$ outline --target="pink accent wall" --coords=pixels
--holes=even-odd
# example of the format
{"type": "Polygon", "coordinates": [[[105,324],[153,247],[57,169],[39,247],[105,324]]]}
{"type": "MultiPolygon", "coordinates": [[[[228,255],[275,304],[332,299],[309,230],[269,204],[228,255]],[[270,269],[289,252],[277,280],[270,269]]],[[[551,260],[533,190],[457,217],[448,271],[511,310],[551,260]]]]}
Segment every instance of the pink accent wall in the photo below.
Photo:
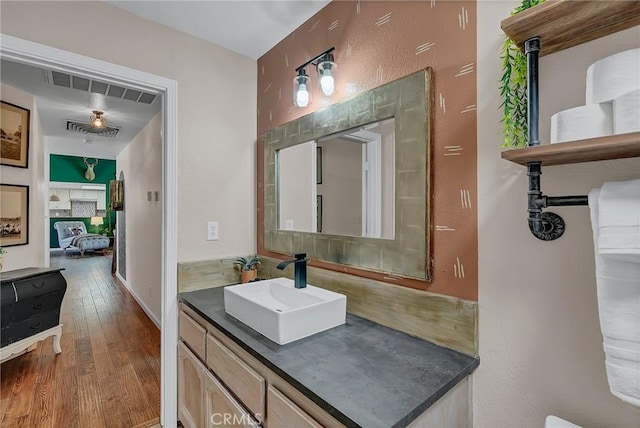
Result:
{"type": "MultiPolygon", "coordinates": [[[[433,209],[432,219],[433,282],[405,279],[393,283],[443,294],[477,300],[478,267],[477,213],[476,126],[476,1],[333,1],[288,36],[258,60],[257,126],[259,137],[267,130],[362,92],[431,66],[434,72],[434,114],[432,149],[433,209]],[[337,93],[330,97],[322,96],[317,87],[317,74],[312,65],[306,69],[312,79],[313,101],[307,108],[294,108],[292,91],[296,67],[333,46],[337,49],[334,54],[337,65],[336,80],[337,93]]],[[[260,140],[258,154],[258,253],[274,256],[264,249],[262,220],[262,165],[260,140]]],[[[384,275],[340,266],[339,270],[384,281],[384,275]]],[[[324,263],[314,263],[319,266],[338,269],[324,263]]]]}

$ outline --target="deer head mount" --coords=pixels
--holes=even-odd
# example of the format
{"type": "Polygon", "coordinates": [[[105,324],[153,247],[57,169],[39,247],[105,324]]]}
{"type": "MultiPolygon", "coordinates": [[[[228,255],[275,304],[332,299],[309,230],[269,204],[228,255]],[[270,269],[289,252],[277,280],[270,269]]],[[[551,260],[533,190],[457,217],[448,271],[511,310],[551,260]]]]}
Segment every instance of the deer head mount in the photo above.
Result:
{"type": "Polygon", "coordinates": [[[94,171],[94,167],[99,163],[98,159],[94,158],[92,158],[96,161],[93,163],[88,162],[87,157],[84,157],[84,162],[87,167],[87,169],[84,175],[85,179],[91,182],[92,181],[96,178],[95,172],[94,171]]]}

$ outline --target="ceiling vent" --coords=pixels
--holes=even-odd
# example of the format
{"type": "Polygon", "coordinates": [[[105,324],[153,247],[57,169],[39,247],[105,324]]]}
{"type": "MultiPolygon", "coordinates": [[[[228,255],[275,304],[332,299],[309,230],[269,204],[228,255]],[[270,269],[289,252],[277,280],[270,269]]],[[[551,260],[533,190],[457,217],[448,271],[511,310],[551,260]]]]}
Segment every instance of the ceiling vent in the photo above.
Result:
{"type": "Polygon", "coordinates": [[[97,128],[93,127],[90,123],[86,123],[68,120],[67,123],[66,128],[68,131],[105,137],[114,138],[117,136],[120,130],[121,129],[113,127],[97,128]]]}
{"type": "Polygon", "coordinates": [[[156,100],[157,95],[123,87],[116,85],[59,72],[57,71],[45,70],[45,80],[51,85],[80,90],[86,92],[95,93],[117,98],[150,105],[156,100]]]}

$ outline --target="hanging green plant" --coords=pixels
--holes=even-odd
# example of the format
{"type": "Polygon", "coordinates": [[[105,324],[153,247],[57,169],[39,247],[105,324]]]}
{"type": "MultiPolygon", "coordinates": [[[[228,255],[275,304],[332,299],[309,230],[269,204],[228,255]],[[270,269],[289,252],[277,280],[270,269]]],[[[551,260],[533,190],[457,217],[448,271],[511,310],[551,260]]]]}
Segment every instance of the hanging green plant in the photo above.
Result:
{"type": "MultiPolygon", "coordinates": [[[[504,112],[503,120],[504,142],[503,147],[509,147],[514,148],[523,147],[527,145],[527,71],[527,63],[525,54],[518,48],[511,39],[507,38],[502,46],[500,58],[503,62],[503,73],[501,79],[500,91],[503,101],[501,106],[504,112]]],[[[511,16],[521,12],[545,1],[543,0],[522,0],[521,4],[512,11],[511,16]]]]}

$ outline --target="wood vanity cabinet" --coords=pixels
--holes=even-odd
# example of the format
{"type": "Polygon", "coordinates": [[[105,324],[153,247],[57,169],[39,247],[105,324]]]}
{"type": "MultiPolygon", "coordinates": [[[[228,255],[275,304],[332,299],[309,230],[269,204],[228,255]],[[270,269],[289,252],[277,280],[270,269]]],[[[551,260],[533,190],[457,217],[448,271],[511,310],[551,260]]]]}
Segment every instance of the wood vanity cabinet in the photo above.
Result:
{"type": "Polygon", "coordinates": [[[298,428],[343,427],[340,423],[257,360],[188,308],[183,305],[179,315],[179,329],[178,408],[179,418],[185,427],[251,427],[282,428],[294,426],[298,428]],[[201,345],[206,339],[206,347],[201,345]]]}
{"type": "MultiPolygon", "coordinates": [[[[299,428],[344,427],[341,423],[217,329],[184,304],[181,304],[179,319],[180,340],[179,344],[178,399],[179,417],[185,427],[232,427],[299,428]]],[[[408,428],[425,428],[445,426],[453,426],[461,428],[472,427],[471,384],[467,376],[410,424],[408,428]]]]}

